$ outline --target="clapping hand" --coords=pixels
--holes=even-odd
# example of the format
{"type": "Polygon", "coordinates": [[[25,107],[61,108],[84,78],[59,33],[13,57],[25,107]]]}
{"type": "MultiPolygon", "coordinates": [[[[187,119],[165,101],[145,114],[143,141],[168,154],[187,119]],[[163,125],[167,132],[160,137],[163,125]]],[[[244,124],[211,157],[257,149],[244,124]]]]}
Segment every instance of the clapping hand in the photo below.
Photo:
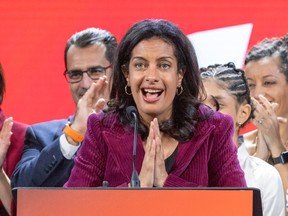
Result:
{"type": "Polygon", "coordinates": [[[275,109],[277,109],[278,105],[277,103],[271,103],[263,96],[259,94],[259,101],[253,98],[252,99],[255,109],[253,123],[258,127],[258,133],[256,143],[257,147],[255,155],[256,156],[264,160],[268,160],[273,150],[278,148],[283,148],[283,146],[280,135],[279,127],[279,123],[285,123],[288,121],[284,118],[278,117],[275,112],[275,109]]]}
{"type": "MultiPolygon", "coordinates": [[[[90,87],[80,100],[78,101],[77,105],[77,109],[74,121],[71,126],[72,129],[84,135],[87,129],[87,121],[90,114],[94,112],[98,112],[102,110],[104,107],[106,103],[107,98],[104,98],[105,92],[107,90],[108,86],[107,77],[103,75],[96,83],[92,83],[90,87]]],[[[72,139],[69,143],[73,143],[72,139]]]]}
{"type": "Polygon", "coordinates": [[[1,187],[0,194],[0,199],[8,213],[11,214],[11,206],[12,196],[10,184],[10,181],[8,177],[3,169],[3,165],[8,149],[10,145],[10,138],[12,134],[11,129],[12,131],[13,121],[12,117],[6,118],[3,124],[2,129],[0,133],[0,189],[1,187]]]}
{"type": "Polygon", "coordinates": [[[11,116],[4,121],[2,129],[0,133],[0,169],[2,169],[3,164],[9,147],[10,145],[10,138],[12,134],[11,130],[12,130],[13,123],[13,119],[11,116]]]}

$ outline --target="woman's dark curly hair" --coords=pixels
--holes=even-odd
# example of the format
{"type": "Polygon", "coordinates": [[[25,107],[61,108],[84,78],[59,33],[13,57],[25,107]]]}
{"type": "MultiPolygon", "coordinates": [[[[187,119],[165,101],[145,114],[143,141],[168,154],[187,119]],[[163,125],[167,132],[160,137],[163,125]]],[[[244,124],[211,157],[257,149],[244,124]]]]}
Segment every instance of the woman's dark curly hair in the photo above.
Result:
{"type": "MultiPolygon", "coordinates": [[[[199,120],[196,115],[200,102],[202,93],[204,88],[200,76],[197,59],[194,49],[190,41],[176,25],[166,20],[143,20],[133,25],[126,33],[118,46],[113,67],[113,71],[112,76],[113,84],[110,96],[111,99],[108,103],[108,112],[119,112],[120,120],[124,125],[134,125],[130,123],[126,111],[127,106],[136,106],[132,96],[125,93],[125,87],[127,83],[123,71],[124,69],[126,73],[129,73],[128,68],[132,52],[135,46],[142,41],[154,37],[159,38],[172,45],[177,59],[177,63],[178,71],[182,70],[184,73],[182,83],[183,90],[182,94],[175,96],[173,103],[173,109],[171,118],[168,120],[160,123],[160,130],[179,141],[185,141],[189,139],[193,136],[195,125],[199,120]]],[[[140,122],[139,130],[144,141],[147,137],[149,132],[149,128],[140,122]]]]}
{"type": "Polygon", "coordinates": [[[257,60],[255,61],[262,59],[266,57],[279,57],[281,65],[279,65],[279,67],[284,74],[286,78],[286,81],[288,81],[288,35],[284,35],[286,36],[280,37],[266,38],[252,47],[249,51],[245,59],[245,65],[247,65],[250,61],[257,60]]]}

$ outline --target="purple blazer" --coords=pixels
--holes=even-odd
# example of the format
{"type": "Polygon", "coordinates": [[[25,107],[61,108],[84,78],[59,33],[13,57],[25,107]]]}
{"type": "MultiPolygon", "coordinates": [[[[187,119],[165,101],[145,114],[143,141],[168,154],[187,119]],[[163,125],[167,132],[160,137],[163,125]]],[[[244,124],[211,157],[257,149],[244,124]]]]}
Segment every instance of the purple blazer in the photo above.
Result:
{"type": "MultiPolygon", "coordinates": [[[[244,178],[244,174],[239,164],[237,157],[237,149],[232,139],[233,133],[233,122],[231,117],[217,112],[214,112],[209,119],[198,123],[196,127],[196,132],[192,139],[186,142],[179,143],[178,150],[173,169],[169,174],[164,184],[164,187],[245,187],[246,183],[244,178]]],[[[70,178],[64,187],[94,187],[101,186],[104,180],[108,182],[110,187],[127,187],[130,182],[132,170],[133,128],[124,128],[116,114],[105,115],[101,112],[90,116],[88,120],[88,126],[84,141],[75,159],[75,163],[70,178]]],[[[140,135],[138,134],[136,169],[140,172],[145,153],[140,135]]],[[[211,110],[206,107],[202,106],[199,111],[200,115],[211,110]]]]}

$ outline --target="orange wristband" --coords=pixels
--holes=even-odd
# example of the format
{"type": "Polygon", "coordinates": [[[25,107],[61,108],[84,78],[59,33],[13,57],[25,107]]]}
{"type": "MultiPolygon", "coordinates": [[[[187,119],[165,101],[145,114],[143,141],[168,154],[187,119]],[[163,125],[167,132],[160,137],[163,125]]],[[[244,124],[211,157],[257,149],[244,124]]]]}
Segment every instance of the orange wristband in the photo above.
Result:
{"type": "Polygon", "coordinates": [[[81,134],[74,130],[70,127],[70,123],[67,123],[64,129],[63,130],[64,133],[71,138],[76,142],[78,143],[83,141],[84,139],[84,135],[81,134]]]}

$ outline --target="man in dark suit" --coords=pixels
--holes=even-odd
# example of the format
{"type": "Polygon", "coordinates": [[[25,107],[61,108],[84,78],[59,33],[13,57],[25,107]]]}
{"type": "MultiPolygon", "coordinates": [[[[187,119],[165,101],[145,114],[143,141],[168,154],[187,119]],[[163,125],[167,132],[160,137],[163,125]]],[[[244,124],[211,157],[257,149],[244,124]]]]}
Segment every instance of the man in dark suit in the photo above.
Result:
{"type": "Polygon", "coordinates": [[[104,106],[109,96],[110,89],[108,81],[112,71],[112,63],[117,44],[116,38],[109,32],[101,29],[93,28],[88,28],[71,36],[66,45],[65,52],[65,63],[66,69],[64,73],[65,77],[68,82],[72,96],[77,108],[75,116],[71,116],[67,119],[56,120],[32,125],[27,129],[22,157],[15,170],[12,177],[12,188],[17,187],[61,187],[67,181],[74,163],[73,159],[75,154],[80,146],[87,128],[86,127],[88,117],[90,113],[100,111],[104,106]]]}

